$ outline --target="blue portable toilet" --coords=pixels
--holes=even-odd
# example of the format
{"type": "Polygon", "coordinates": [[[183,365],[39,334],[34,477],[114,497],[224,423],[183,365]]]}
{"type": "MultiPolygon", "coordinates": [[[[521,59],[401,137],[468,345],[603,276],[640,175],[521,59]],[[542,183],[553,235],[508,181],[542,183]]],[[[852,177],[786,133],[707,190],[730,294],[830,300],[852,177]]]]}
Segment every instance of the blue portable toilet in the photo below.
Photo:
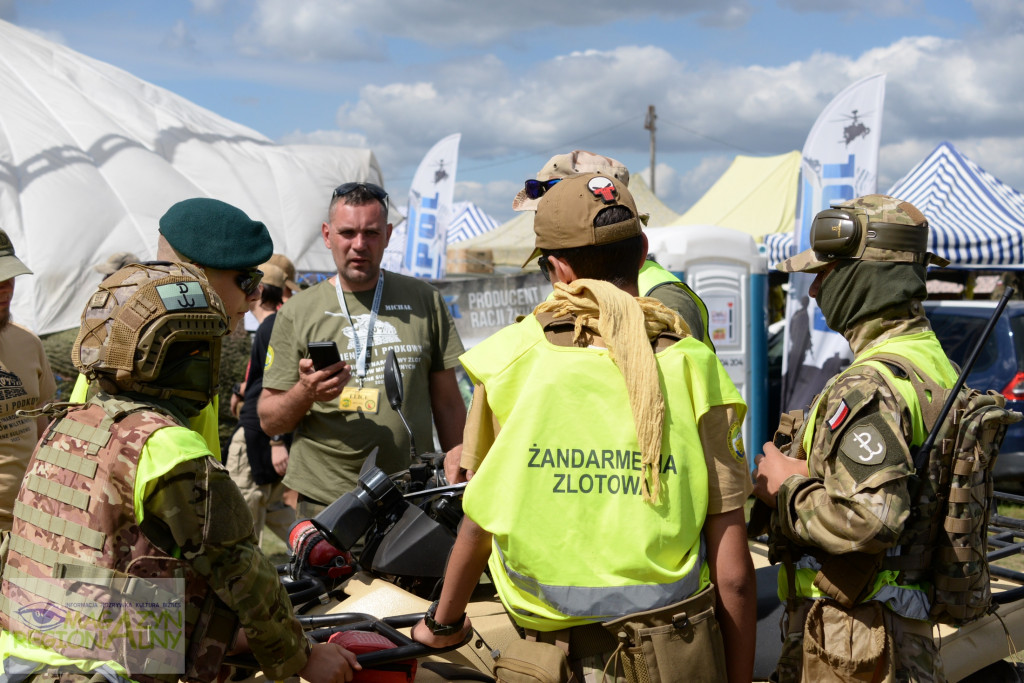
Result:
{"type": "Polygon", "coordinates": [[[767,260],[749,234],[734,229],[707,225],[692,225],[648,229],[649,253],[664,267],[689,285],[706,302],[709,318],[709,332],[720,360],[746,402],[748,409],[743,428],[743,439],[751,468],[754,454],[760,452],[763,442],[769,438],[767,407],[768,385],[767,360],[767,260]]]}

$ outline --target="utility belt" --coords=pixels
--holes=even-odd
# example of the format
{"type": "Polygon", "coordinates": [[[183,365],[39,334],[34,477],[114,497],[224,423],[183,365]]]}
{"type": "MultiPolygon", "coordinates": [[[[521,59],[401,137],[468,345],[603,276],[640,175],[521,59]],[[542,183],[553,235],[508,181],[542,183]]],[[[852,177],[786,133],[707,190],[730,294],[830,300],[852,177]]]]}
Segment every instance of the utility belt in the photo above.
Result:
{"type": "Polygon", "coordinates": [[[717,682],[726,679],[726,664],[723,639],[714,612],[716,600],[714,586],[710,585],[696,595],[669,606],[632,614],[601,624],[592,624],[549,632],[526,630],[524,640],[514,642],[495,660],[494,673],[498,681],[504,683],[565,683],[582,681],[581,659],[610,654],[604,672],[611,672],[613,681],[621,674],[628,683],[659,683],[678,680],[717,682]]]}

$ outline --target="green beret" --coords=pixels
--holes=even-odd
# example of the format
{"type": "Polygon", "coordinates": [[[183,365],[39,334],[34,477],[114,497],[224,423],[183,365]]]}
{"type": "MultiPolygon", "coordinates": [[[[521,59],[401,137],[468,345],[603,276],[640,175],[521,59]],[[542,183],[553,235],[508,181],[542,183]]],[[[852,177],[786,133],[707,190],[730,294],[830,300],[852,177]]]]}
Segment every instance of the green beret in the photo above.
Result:
{"type": "Polygon", "coordinates": [[[159,220],[159,231],[175,250],[198,265],[224,270],[242,270],[255,267],[267,261],[273,253],[273,243],[268,230],[262,222],[252,220],[245,212],[227,203],[211,198],[193,198],[175,203],[159,220]]]}

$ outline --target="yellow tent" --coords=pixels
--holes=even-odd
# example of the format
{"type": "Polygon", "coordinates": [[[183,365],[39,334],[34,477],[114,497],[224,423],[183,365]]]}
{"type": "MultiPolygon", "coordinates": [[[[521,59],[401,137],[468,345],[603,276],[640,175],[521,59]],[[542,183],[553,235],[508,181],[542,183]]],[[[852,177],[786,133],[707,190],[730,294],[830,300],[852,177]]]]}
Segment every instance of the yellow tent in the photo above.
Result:
{"type": "Polygon", "coordinates": [[[759,242],[766,234],[793,231],[801,156],[798,150],[782,155],[766,157],[737,156],[730,166],[708,191],[686,212],[673,222],[671,226],[698,225],[714,225],[731,228],[750,234],[759,242]]]}

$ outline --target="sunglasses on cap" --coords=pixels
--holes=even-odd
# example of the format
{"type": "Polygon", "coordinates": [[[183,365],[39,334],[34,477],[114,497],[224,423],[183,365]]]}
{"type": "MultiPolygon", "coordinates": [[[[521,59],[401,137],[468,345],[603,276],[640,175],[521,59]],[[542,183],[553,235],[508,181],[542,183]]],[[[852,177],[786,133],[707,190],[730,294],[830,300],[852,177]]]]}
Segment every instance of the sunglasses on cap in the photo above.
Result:
{"type": "Polygon", "coordinates": [[[539,199],[550,189],[563,179],[561,178],[552,178],[554,179],[544,180],[529,179],[524,182],[524,191],[528,198],[533,199],[539,199]]]}
{"type": "Polygon", "coordinates": [[[366,182],[346,182],[335,188],[332,195],[332,198],[344,197],[359,188],[363,189],[375,199],[381,202],[387,209],[388,194],[383,188],[375,184],[366,182]]]}
{"type": "Polygon", "coordinates": [[[263,278],[263,272],[258,269],[249,269],[236,275],[235,281],[239,288],[243,291],[246,296],[249,296],[257,290],[263,278]]]}

